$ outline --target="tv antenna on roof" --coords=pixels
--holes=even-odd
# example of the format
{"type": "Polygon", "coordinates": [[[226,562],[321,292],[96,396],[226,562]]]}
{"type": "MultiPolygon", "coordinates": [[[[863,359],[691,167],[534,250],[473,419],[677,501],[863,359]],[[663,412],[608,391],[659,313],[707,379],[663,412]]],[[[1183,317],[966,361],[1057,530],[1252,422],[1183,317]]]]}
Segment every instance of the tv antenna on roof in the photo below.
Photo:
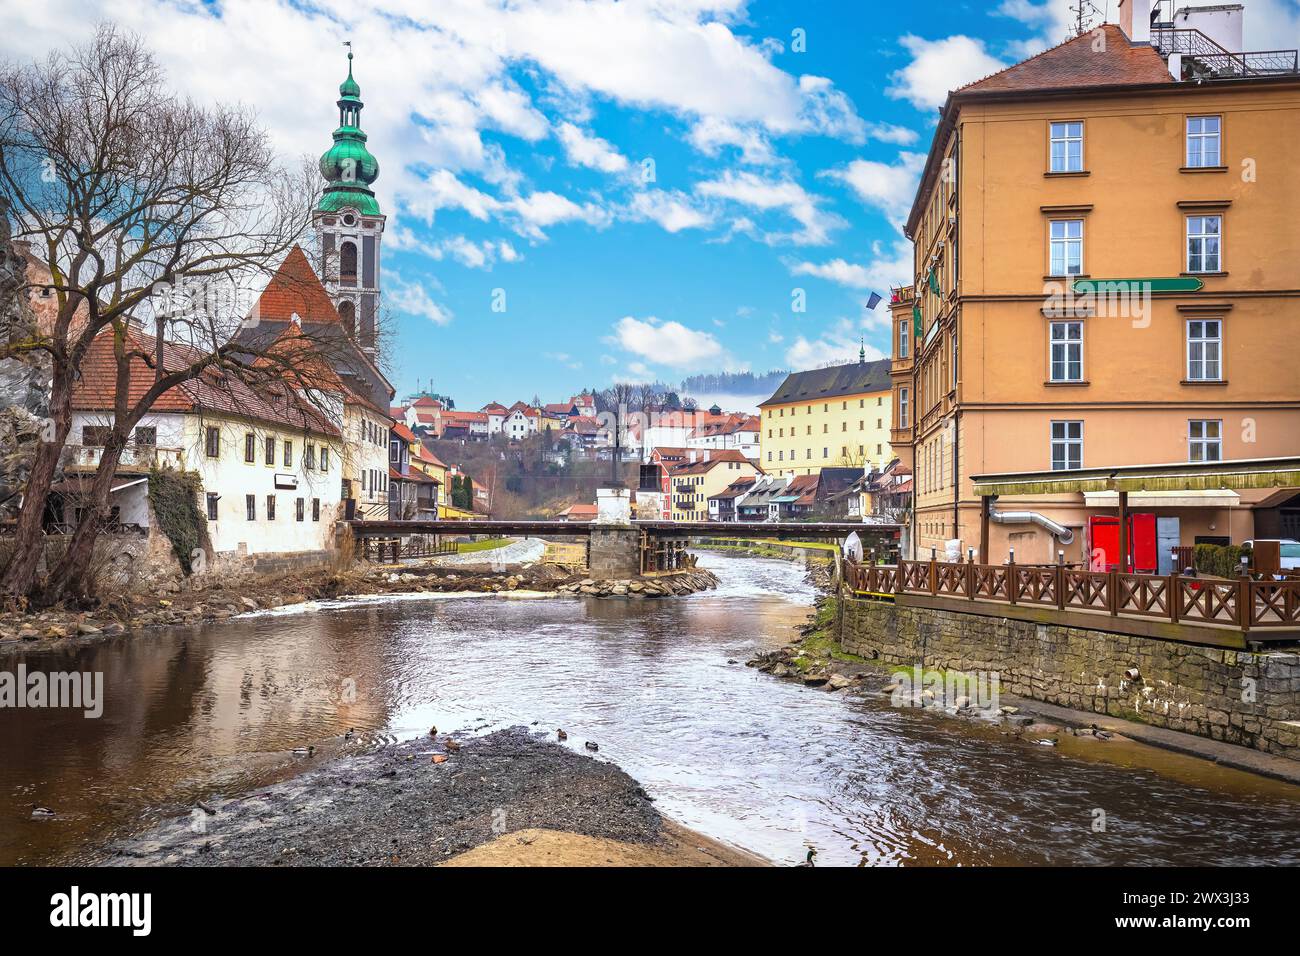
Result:
{"type": "Polygon", "coordinates": [[[1090,0],[1077,0],[1074,4],[1070,5],[1069,9],[1073,15],[1073,23],[1071,27],[1071,33],[1065,38],[1069,40],[1088,32],[1094,28],[1096,18],[1101,17],[1101,10],[1090,0]]]}

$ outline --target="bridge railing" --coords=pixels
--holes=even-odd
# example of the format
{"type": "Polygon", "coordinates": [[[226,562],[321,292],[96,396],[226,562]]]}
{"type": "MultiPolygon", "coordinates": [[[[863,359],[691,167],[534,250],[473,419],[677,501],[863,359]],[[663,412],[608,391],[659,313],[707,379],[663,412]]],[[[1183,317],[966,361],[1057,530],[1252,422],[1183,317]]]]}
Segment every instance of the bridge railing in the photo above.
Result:
{"type": "Polygon", "coordinates": [[[978,564],[974,562],[902,561],[897,565],[871,565],[849,560],[844,565],[845,584],[856,593],[878,596],[916,594],[995,604],[1036,606],[1067,610],[1101,612],[1114,617],[1151,618],[1176,624],[1180,622],[1227,626],[1247,632],[1255,629],[1300,628],[1300,580],[1256,580],[1244,575],[1236,580],[1188,577],[1177,573],[1162,575],[1094,571],[1057,565],[978,564]]]}

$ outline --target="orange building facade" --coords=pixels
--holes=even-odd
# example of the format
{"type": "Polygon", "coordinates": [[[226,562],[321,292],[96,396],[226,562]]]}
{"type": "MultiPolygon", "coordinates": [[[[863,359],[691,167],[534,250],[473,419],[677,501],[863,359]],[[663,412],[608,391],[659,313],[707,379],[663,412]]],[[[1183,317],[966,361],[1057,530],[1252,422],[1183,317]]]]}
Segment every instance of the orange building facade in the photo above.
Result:
{"type": "MultiPolygon", "coordinates": [[[[1253,459],[1300,454],[1300,75],[1283,60],[1279,69],[1205,73],[1216,59],[1171,54],[1189,39],[1174,30],[1136,42],[1118,26],[1107,25],[949,95],[906,228],[915,250],[915,285],[893,295],[893,448],[914,471],[913,555],[966,553],[980,544],[980,499],[973,494],[972,475],[1176,462],[1253,459]]],[[[1300,537],[1300,489],[1136,494],[1129,507],[1159,517],[1161,545],[1238,542],[1256,537],[1300,537]]],[[[1012,547],[1019,562],[1087,561],[1090,515],[1115,513],[1105,495],[1059,494],[996,500],[986,561],[1004,561],[1012,547]]]]}

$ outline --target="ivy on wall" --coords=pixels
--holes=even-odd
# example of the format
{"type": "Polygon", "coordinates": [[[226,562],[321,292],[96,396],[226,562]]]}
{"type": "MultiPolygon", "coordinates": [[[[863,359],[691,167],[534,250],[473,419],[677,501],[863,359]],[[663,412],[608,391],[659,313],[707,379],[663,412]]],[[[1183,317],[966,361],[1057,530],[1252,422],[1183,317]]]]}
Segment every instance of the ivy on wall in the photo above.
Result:
{"type": "Polygon", "coordinates": [[[168,468],[153,468],[148,478],[148,499],[160,528],[169,540],[185,575],[193,573],[191,559],[196,551],[207,550],[209,544],[206,519],[200,511],[198,503],[202,487],[200,476],[196,472],[179,471],[168,468]]]}

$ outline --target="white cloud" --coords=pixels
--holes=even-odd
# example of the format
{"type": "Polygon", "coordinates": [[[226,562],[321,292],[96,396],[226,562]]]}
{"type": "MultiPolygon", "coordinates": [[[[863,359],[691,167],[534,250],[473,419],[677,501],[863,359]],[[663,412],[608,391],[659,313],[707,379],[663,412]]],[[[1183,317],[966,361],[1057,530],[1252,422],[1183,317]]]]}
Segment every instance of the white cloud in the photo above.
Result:
{"type": "Polygon", "coordinates": [[[913,57],[908,65],[890,75],[891,84],[886,91],[890,97],[907,100],[919,109],[929,110],[942,106],[949,91],[1003,69],[1006,65],[988,53],[981,40],[962,35],[956,35],[933,41],[908,34],[899,40],[913,57]]]}
{"type": "Polygon", "coordinates": [[[610,341],[619,345],[625,350],[648,361],[673,368],[716,368],[727,362],[728,358],[722,346],[712,334],[691,329],[676,321],[662,322],[653,316],[643,321],[628,315],[616,323],[610,341]]]}
{"type": "Polygon", "coordinates": [[[872,257],[866,265],[837,258],[820,263],[805,261],[787,263],[792,275],[812,275],[852,289],[874,291],[883,296],[892,288],[911,284],[914,265],[911,243],[901,239],[887,247],[878,241],[872,244],[872,257]]]}
{"type": "Polygon", "coordinates": [[[865,357],[869,362],[886,357],[883,353],[871,344],[863,344],[860,329],[847,319],[841,319],[833,327],[811,341],[800,334],[786,351],[785,360],[789,368],[796,370],[805,370],[833,364],[844,364],[858,360],[860,347],[865,349],[865,357]]]}
{"type": "Polygon", "coordinates": [[[433,300],[424,285],[420,281],[408,282],[394,271],[389,270],[385,277],[386,282],[385,301],[396,310],[423,317],[438,325],[446,325],[451,322],[453,316],[450,310],[433,300]]]}
{"type": "Polygon", "coordinates": [[[801,185],[786,177],[766,178],[753,172],[728,170],[718,179],[698,183],[695,188],[700,195],[732,201],[763,212],[780,211],[794,219],[803,228],[793,233],[766,233],[763,238],[771,244],[790,242],[799,245],[823,245],[829,242],[831,232],[847,224],[842,218],[821,208],[821,198],[808,193],[801,185]]]}
{"type": "Polygon", "coordinates": [[[543,357],[563,365],[571,370],[578,370],[583,367],[582,362],[577,360],[571,355],[565,352],[544,352],[543,357]]]}
{"type": "Polygon", "coordinates": [[[900,151],[897,162],[892,165],[871,160],[857,159],[844,167],[823,172],[822,176],[840,181],[849,186],[860,201],[881,211],[896,225],[901,225],[913,201],[926,157],[918,152],[900,151]]]}
{"type": "Polygon", "coordinates": [[[656,188],[634,193],[628,210],[633,219],[654,221],[666,231],[674,234],[685,229],[700,228],[710,225],[713,219],[709,212],[696,206],[691,197],[678,191],[667,192],[656,188]]]}
{"type": "Polygon", "coordinates": [[[608,173],[617,173],[625,171],[629,166],[628,160],[607,141],[586,131],[569,122],[564,122],[557,127],[556,132],[571,163],[599,170],[608,173]]]}

